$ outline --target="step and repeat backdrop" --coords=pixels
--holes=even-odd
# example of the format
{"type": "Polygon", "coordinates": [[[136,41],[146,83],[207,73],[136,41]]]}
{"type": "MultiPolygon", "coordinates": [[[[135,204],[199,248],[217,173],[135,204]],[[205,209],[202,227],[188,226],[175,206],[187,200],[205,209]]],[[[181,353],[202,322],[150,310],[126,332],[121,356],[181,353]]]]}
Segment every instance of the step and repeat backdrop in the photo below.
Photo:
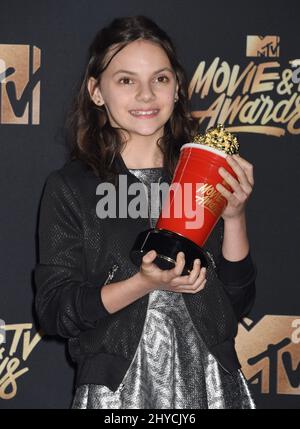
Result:
{"type": "Polygon", "coordinates": [[[299,26],[300,5],[298,1],[272,2],[209,2],[196,0],[152,2],[106,0],[33,0],[26,2],[12,0],[1,4],[0,25],[0,133],[1,245],[0,350],[0,408],[69,408],[74,390],[74,371],[63,339],[44,336],[39,327],[33,307],[34,290],[33,272],[37,259],[37,224],[39,205],[45,180],[49,173],[63,165],[68,157],[64,134],[64,123],[76,86],[84,68],[88,47],[95,33],[115,17],[143,14],[153,19],[170,34],[177,47],[179,56],[187,72],[192,112],[203,131],[220,122],[237,135],[241,145],[241,155],[254,165],[255,188],[247,207],[248,228],[252,254],[258,269],[256,305],[240,325],[237,340],[238,354],[256,401],[258,408],[300,408],[300,282],[299,245],[300,236],[299,195],[300,171],[300,59],[299,26]]]}

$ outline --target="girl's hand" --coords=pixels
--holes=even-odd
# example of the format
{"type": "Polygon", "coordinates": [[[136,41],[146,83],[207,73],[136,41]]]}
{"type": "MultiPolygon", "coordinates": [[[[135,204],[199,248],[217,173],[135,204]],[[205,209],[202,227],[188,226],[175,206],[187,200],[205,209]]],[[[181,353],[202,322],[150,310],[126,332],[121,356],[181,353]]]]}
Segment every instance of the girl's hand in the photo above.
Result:
{"type": "Polygon", "coordinates": [[[153,263],[157,255],[156,251],[153,250],[144,255],[140,269],[140,274],[142,279],[142,283],[148,292],[150,292],[156,289],[164,290],[181,293],[190,293],[195,294],[204,288],[206,281],[206,268],[201,268],[201,263],[199,259],[194,260],[193,268],[189,275],[181,276],[185,263],[185,257],[183,252],[178,252],[176,259],[176,264],[174,268],[169,270],[162,270],[153,263]]]}
{"type": "Polygon", "coordinates": [[[238,155],[227,155],[226,160],[230,166],[238,176],[238,181],[227,171],[221,167],[218,172],[232,188],[234,192],[231,192],[225,188],[222,184],[217,183],[216,188],[228,201],[228,203],[222,214],[223,220],[237,218],[244,213],[247,200],[252,192],[254,183],[253,170],[253,165],[238,155]]]}

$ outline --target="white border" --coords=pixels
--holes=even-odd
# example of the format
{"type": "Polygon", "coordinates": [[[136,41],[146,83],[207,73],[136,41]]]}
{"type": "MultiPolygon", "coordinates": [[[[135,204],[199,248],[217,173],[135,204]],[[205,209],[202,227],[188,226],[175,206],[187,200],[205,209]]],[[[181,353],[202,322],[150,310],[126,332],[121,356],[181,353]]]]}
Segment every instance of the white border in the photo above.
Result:
{"type": "Polygon", "coordinates": [[[180,149],[180,151],[184,148],[193,148],[202,149],[211,152],[224,158],[226,158],[228,154],[218,149],[216,149],[206,145],[198,143],[196,143],[190,142],[192,143],[187,143],[183,145],[180,149]]]}

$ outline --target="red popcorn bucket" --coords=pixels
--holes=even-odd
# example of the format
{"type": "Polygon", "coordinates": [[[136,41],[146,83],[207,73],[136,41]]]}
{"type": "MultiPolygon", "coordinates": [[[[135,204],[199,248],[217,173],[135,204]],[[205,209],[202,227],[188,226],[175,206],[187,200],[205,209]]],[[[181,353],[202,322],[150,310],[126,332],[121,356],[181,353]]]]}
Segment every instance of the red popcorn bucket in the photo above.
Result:
{"type": "Polygon", "coordinates": [[[188,274],[192,270],[194,259],[199,258],[203,267],[208,265],[207,257],[202,248],[206,242],[228,202],[216,188],[217,183],[221,183],[227,189],[232,192],[231,188],[218,172],[221,166],[237,179],[236,174],[228,164],[226,160],[227,153],[223,151],[207,145],[192,142],[182,145],[180,155],[169,190],[155,228],[140,233],[136,240],[130,254],[132,261],[139,266],[143,257],[148,251],[154,250],[158,253],[154,262],[162,269],[169,269],[175,266],[177,253],[183,251],[185,255],[185,265],[182,275],[188,274]]]}

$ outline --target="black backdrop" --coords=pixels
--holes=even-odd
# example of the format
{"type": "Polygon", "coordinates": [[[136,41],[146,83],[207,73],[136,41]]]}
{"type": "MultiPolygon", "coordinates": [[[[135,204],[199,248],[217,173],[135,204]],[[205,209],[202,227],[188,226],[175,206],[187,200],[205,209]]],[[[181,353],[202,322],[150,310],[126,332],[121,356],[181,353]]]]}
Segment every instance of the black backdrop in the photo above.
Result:
{"type": "MultiPolygon", "coordinates": [[[[209,87],[207,95],[202,97],[190,87],[193,112],[206,111],[222,94],[233,101],[248,95],[248,101],[272,100],[271,113],[278,109],[280,101],[292,99],[289,114],[294,120],[300,109],[298,105],[299,84],[291,75],[294,68],[290,61],[300,58],[298,25],[300,6],[298,1],[273,2],[173,1],[169,0],[148,2],[112,0],[108,1],[86,0],[32,0],[27,2],[12,0],[1,4],[0,19],[0,89],[1,263],[0,338],[0,408],[68,408],[72,397],[73,374],[63,341],[50,338],[40,340],[33,308],[34,287],[32,274],[37,258],[36,228],[39,203],[45,179],[50,172],[64,164],[67,154],[63,133],[63,122],[76,85],[82,73],[88,46],[97,30],[117,16],[144,14],[152,18],[168,32],[177,46],[180,58],[191,82],[200,63],[205,73],[214,62],[219,60],[219,69],[208,71],[207,79],[215,77],[215,83],[209,87]],[[218,94],[218,88],[232,74],[234,65],[239,66],[239,76],[253,60],[253,67],[269,62],[267,73],[278,73],[278,79],[268,76],[269,86],[261,87],[257,84],[243,94],[243,82],[230,98],[225,87],[218,94]],[[14,66],[13,72],[4,79],[3,72],[14,66]],[[252,52],[247,51],[247,41],[252,44],[252,52]],[[257,36],[273,36],[268,40],[257,36]]],[[[224,121],[226,126],[235,128],[241,144],[241,155],[255,165],[255,189],[247,207],[248,227],[252,251],[258,270],[256,306],[240,328],[237,345],[245,374],[250,381],[259,408],[300,408],[300,365],[299,253],[299,189],[300,169],[299,120],[289,121],[288,113],[281,104],[281,117],[265,119],[259,111],[253,120],[244,112],[224,121]],[[262,128],[244,128],[251,125],[262,128]]],[[[201,128],[206,129],[210,120],[202,119],[201,128]]],[[[222,117],[217,114],[210,126],[222,117]]]]}

